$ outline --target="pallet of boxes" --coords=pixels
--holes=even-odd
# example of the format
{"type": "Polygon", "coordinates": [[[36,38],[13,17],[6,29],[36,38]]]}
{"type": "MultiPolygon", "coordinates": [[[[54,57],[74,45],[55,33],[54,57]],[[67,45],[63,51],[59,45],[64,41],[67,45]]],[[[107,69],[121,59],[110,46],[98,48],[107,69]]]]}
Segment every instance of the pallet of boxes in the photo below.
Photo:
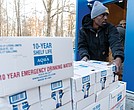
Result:
{"type": "Polygon", "coordinates": [[[71,88],[70,79],[73,75],[73,61],[72,54],[73,50],[72,45],[72,39],[70,38],[61,38],[33,37],[1,37],[0,40],[0,96],[0,110],[72,110],[71,88]],[[64,44],[64,49],[62,45],[62,44],[64,44]]]}
{"type": "Polygon", "coordinates": [[[126,83],[124,82],[118,81],[118,77],[115,73],[116,68],[115,65],[108,65],[108,62],[104,62],[91,60],[87,62],[81,61],[75,61],[74,64],[74,77],[71,78],[72,90],[73,110],[125,110],[126,88],[126,83]]]}

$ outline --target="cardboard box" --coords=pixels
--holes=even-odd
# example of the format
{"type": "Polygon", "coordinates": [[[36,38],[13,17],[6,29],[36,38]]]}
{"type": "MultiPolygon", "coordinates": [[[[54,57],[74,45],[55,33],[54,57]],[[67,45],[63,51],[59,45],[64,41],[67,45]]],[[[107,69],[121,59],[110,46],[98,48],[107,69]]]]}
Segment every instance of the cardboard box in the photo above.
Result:
{"type": "Polygon", "coordinates": [[[109,68],[102,69],[98,68],[97,67],[95,71],[96,75],[95,73],[96,77],[96,92],[99,91],[100,91],[108,87],[109,87],[111,80],[111,78],[109,74],[109,68]]]}
{"type": "Polygon", "coordinates": [[[72,93],[73,107],[74,110],[80,110],[84,108],[90,104],[95,102],[95,75],[94,68],[87,65],[89,64],[86,62],[80,61],[76,61],[78,62],[74,62],[74,77],[71,78],[72,93]]]}
{"type": "Polygon", "coordinates": [[[110,98],[109,101],[110,99],[109,110],[125,110],[125,106],[126,92],[126,83],[125,82],[121,82],[118,84],[118,88],[117,88],[110,92],[110,95],[109,96],[110,98]]]}
{"type": "MultiPolygon", "coordinates": [[[[93,104],[95,101],[95,94],[93,94],[88,97],[79,101],[74,104],[73,105],[73,110],[83,110],[83,109],[91,104],[93,104]]],[[[79,97],[79,96],[78,95],[78,97],[79,97]]]]}
{"type": "Polygon", "coordinates": [[[90,86],[91,85],[95,84],[95,74],[94,70],[95,68],[94,67],[90,67],[87,62],[79,61],[75,62],[74,63],[74,75],[75,75],[74,79],[77,79],[78,83],[83,84],[89,82],[90,82],[90,86]]]}
{"type": "Polygon", "coordinates": [[[72,43],[72,39],[70,38],[63,38],[55,37],[57,38],[45,37],[3,37],[1,38],[0,39],[0,69],[1,67],[0,71],[0,88],[1,86],[0,93],[0,97],[1,97],[19,92],[25,90],[43,85],[56,81],[60,79],[64,79],[69,78],[73,76],[73,67],[72,60],[73,62],[72,54],[73,50],[72,43]],[[63,49],[62,44],[64,44],[64,48],[63,49]]]}
{"type": "Polygon", "coordinates": [[[115,82],[111,84],[106,88],[98,92],[96,92],[96,102],[110,95],[109,94],[109,93],[118,87],[119,82],[115,82]]]}
{"type": "Polygon", "coordinates": [[[114,82],[118,81],[118,75],[115,74],[116,68],[116,66],[112,64],[109,65],[109,62],[105,62],[101,61],[89,60],[91,61],[88,61],[89,66],[91,66],[97,69],[95,69],[96,73],[96,82],[97,84],[96,91],[99,91],[104,89],[108,87],[108,86],[114,82]]]}
{"type": "Polygon", "coordinates": [[[96,65],[96,67],[106,67],[110,68],[111,74],[116,71],[116,66],[113,64],[108,63],[110,62],[98,61],[94,60],[90,60],[89,62],[88,60],[88,63],[92,63],[92,65],[96,65]]]}
{"type": "Polygon", "coordinates": [[[37,103],[36,103],[30,106],[28,110],[42,110],[41,105],[41,103],[39,102],[37,103]]]}
{"type": "Polygon", "coordinates": [[[84,61],[74,61],[73,64],[74,66],[74,70],[80,70],[88,68],[89,71],[94,71],[95,68],[89,65],[89,63],[84,61]]]}
{"type": "Polygon", "coordinates": [[[39,105],[35,108],[39,108],[37,109],[40,110],[40,106],[41,107],[39,101],[40,103],[39,96],[39,89],[37,88],[33,88],[35,89],[29,89],[31,90],[24,91],[14,94],[0,98],[0,110],[21,110],[30,108],[29,109],[29,110],[33,110],[35,109],[31,109],[35,104],[39,105]],[[37,104],[38,102],[39,104],[37,104]]]}
{"type": "Polygon", "coordinates": [[[83,108],[84,108],[95,102],[95,71],[94,73],[95,68],[88,65],[88,63],[84,61],[75,61],[74,64],[74,77],[71,78],[72,98],[73,106],[73,110],[83,110],[83,108]]]}
{"type": "MultiPolygon", "coordinates": [[[[56,109],[53,110],[73,110],[72,107],[72,102],[70,101],[69,103],[65,104],[60,107],[56,109]]],[[[46,110],[45,108],[44,110],[46,110]]]]}
{"type": "Polygon", "coordinates": [[[40,87],[41,103],[44,109],[45,110],[51,110],[59,108],[68,103],[71,101],[71,90],[70,79],[64,79],[66,80],[61,80],[54,82],[50,83],[52,84],[45,85],[40,87]]]}
{"type": "Polygon", "coordinates": [[[95,86],[94,81],[95,83],[94,79],[95,81],[95,74],[88,74],[84,76],[83,74],[82,76],[74,74],[74,77],[71,78],[72,94],[73,102],[76,103],[76,102],[84,99],[90,96],[91,94],[92,96],[95,92],[95,86]]]}
{"type": "Polygon", "coordinates": [[[109,104],[109,97],[108,96],[104,98],[99,101],[88,106],[81,110],[109,110],[108,106],[109,104]]]}

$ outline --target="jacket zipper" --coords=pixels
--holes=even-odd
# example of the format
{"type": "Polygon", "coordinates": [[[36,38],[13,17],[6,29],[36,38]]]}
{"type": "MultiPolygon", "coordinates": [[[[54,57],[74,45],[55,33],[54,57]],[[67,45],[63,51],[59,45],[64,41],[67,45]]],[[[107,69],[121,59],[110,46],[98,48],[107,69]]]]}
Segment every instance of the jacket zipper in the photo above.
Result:
{"type": "MultiPolygon", "coordinates": [[[[100,39],[98,36],[99,29],[96,33],[96,37],[98,37],[97,39],[98,39],[98,45],[97,46],[98,50],[97,48],[98,58],[101,58],[100,57],[100,51],[99,53],[100,47],[100,40],[99,39],[100,39]]],[[[100,59],[98,59],[98,60],[99,60],[100,59]]]]}
{"type": "Polygon", "coordinates": [[[96,37],[98,37],[98,31],[96,34],[96,37]]]}

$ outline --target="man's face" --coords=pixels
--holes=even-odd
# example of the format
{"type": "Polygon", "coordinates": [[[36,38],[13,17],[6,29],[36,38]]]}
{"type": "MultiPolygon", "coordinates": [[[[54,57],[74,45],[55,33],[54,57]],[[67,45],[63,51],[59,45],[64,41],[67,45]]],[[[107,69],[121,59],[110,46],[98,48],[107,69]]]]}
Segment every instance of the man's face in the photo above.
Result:
{"type": "Polygon", "coordinates": [[[108,13],[104,13],[100,15],[95,18],[94,19],[95,24],[99,26],[99,27],[105,25],[107,23],[108,13]]]}
{"type": "Polygon", "coordinates": [[[122,27],[125,28],[126,28],[126,23],[122,23],[122,27]]]}

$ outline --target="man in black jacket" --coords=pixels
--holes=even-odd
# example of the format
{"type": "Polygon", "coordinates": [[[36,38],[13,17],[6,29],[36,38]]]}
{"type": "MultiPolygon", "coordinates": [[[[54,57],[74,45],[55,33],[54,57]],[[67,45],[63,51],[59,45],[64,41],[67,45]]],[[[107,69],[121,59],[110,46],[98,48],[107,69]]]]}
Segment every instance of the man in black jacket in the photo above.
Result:
{"type": "Polygon", "coordinates": [[[125,38],[125,34],[126,30],[125,31],[126,27],[126,21],[125,20],[121,20],[118,26],[117,25],[117,29],[119,33],[121,42],[124,47],[125,38]]]}
{"type": "MultiPolygon", "coordinates": [[[[107,61],[108,56],[109,52],[109,47],[110,47],[112,51],[112,55],[114,59],[113,63],[115,64],[117,68],[117,72],[119,72],[120,69],[123,61],[124,61],[124,53],[123,48],[120,41],[119,36],[119,34],[115,26],[109,23],[107,23],[107,20],[109,12],[108,8],[104,6],[101,2],[97,1],[95,1],[93,7],[91,11],[91,18],[88,19],[88,22],[81,21],[83,22],[82,28],[80,29],[78,43],[78,48],[79,54],[81,58],[81,60],[85,61],[90,60],[94,60],[107,61]]],[[[89,18],[89,15],[88,16],[89,18]]]]}

